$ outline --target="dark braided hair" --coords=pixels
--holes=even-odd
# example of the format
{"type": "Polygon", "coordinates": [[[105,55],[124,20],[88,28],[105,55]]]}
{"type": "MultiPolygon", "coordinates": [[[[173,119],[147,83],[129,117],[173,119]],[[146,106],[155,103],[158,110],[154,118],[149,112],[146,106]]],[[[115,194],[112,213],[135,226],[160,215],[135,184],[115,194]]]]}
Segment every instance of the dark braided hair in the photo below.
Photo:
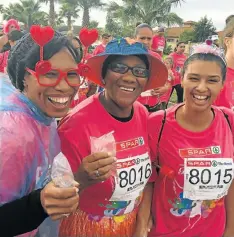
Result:
{"type": "MultiPolygon", "coordinates": [[[[25,68],[27,67],[35,71],[35,65],[40,59],[40,48],[31,38],[30,34],[26,34],[20,39],[10,52],[8,62],[7,71],[11,81],[14,86],[22,92],[24,89],[24,79],[26,71],[25,68]]],[[[81,59],[79,52],[73,47],[71,43],[67,37],[56,31],[54,37],[50,42],[44,46],[44,52],[43,59],[48,60],[62,49],[67,48],[77,63],[79,63],[81,59]]]]}

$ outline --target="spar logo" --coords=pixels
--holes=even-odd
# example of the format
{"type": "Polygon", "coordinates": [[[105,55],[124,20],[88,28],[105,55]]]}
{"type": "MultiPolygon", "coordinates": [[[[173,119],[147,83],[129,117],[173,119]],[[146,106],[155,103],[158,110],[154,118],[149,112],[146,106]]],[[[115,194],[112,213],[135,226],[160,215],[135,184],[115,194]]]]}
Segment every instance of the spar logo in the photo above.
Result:
{"type": "Polygon", "coordinates": [[[197,157],[201,156],[205,156],[221,154],[221,150],[220,146],[209,146],[211,147],[201,148],[194,148],[180,149],[179,152],[180,156],[183,157],[192,157],[196,156],[197,157]]]}
{"type": "Polygon", "coordinates": [[[214,160],[213,160],[211,164],[212,164],[213,167],[217,167],[218,166],[218,162],[214,160]]]}
{"type": "Polygon", "coordinates": [[[187,162],[187,167],[211,167],[212,164],[211,161],[203,160],[190,160],[188,161],[187,162]]]}
{"type": "Polygon", "coordinates": [[[117,151],[121,151],[135,148],[141,146],[143,146],[145,144],[144,139],[143,137],[137,137],[139,138],[130,139],[132,140],[123,141],[116,143],[116,149],[117,151]]]}

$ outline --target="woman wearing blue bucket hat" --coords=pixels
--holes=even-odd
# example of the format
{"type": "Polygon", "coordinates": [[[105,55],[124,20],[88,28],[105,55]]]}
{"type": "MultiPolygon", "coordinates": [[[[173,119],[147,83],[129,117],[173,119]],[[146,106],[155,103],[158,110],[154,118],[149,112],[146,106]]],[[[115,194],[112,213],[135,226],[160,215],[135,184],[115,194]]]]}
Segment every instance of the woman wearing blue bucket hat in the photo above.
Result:
{"type": "Polygon", "coordinates": [[[80,185],[80,198],[79,207],[75,213],[62,221],[60,229],[60,237],[72,236],[76,237],[80,236],[85,237],[140,237],[147,236],[150,218],[150,213],[152,190],[152,182],[156,174],[152,174],[151,161],[148,151],[148,136],[147,121],[148,113],[145,107],[136,101],[138,97],[143,91],[163,86],[167,78],[167,69],[161,61],[148,54],[148,50],[141,44],[121,38],[108,43],[105,52],[88,60],[87,64],[89,68],[87,79],[105,88],[104,92],[94,95],[81,103],[62,120],[59,129],[63,152],[69,161],[76,178],[80,185]]]}

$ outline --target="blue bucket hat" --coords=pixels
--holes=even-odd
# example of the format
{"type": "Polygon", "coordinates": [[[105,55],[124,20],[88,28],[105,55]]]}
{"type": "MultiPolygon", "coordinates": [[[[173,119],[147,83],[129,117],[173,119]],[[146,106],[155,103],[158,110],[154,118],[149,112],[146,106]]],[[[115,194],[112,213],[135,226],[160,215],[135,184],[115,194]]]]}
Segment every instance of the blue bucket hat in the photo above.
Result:
{"type": "Polygon", "coordinates": [[[110,42],[106,47],[105,52],[97,55],[88,59],[87,64],[90,68],[89,73],[88,71],[87,79],[101,86],[104,86],[102,82],[102,68],[104,63],[108,56],[112,55],[121,56],[141,55],[145,55],[148,59],[149,65],[149,76],[148,81],[144,90],[144,91],[155,88],[160,87],[164,85],[168,77],[168,71],[164,63],[157,58],[152,55],[150,55],[147,49],[143,44],[136,42],[132,44],[128,43],[127,39],[121,38],[120,39],[116,39],[110,42]]]}

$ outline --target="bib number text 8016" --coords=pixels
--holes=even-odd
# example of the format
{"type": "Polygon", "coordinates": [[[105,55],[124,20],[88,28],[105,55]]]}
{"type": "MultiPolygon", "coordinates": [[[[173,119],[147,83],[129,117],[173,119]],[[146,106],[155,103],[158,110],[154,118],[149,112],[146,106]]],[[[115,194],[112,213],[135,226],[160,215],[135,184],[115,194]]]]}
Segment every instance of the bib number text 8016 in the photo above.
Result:
{"type": "Polygon", "coordinates": [[[141,182],[146,179],[146,180],[150,177],[152,172],[151,168],[151,164],[149,162],[146,166],[141,166],[138,170],[134,168],[132,168],[128,171],[124,170],[119,173],[119,184],[121,188],[124,188],[129,185],[134,185],[137,179],[137,176],[140,175],[140,182],[141,182]],[[145,167],[145,170],[144,168],[145,167]]]}

